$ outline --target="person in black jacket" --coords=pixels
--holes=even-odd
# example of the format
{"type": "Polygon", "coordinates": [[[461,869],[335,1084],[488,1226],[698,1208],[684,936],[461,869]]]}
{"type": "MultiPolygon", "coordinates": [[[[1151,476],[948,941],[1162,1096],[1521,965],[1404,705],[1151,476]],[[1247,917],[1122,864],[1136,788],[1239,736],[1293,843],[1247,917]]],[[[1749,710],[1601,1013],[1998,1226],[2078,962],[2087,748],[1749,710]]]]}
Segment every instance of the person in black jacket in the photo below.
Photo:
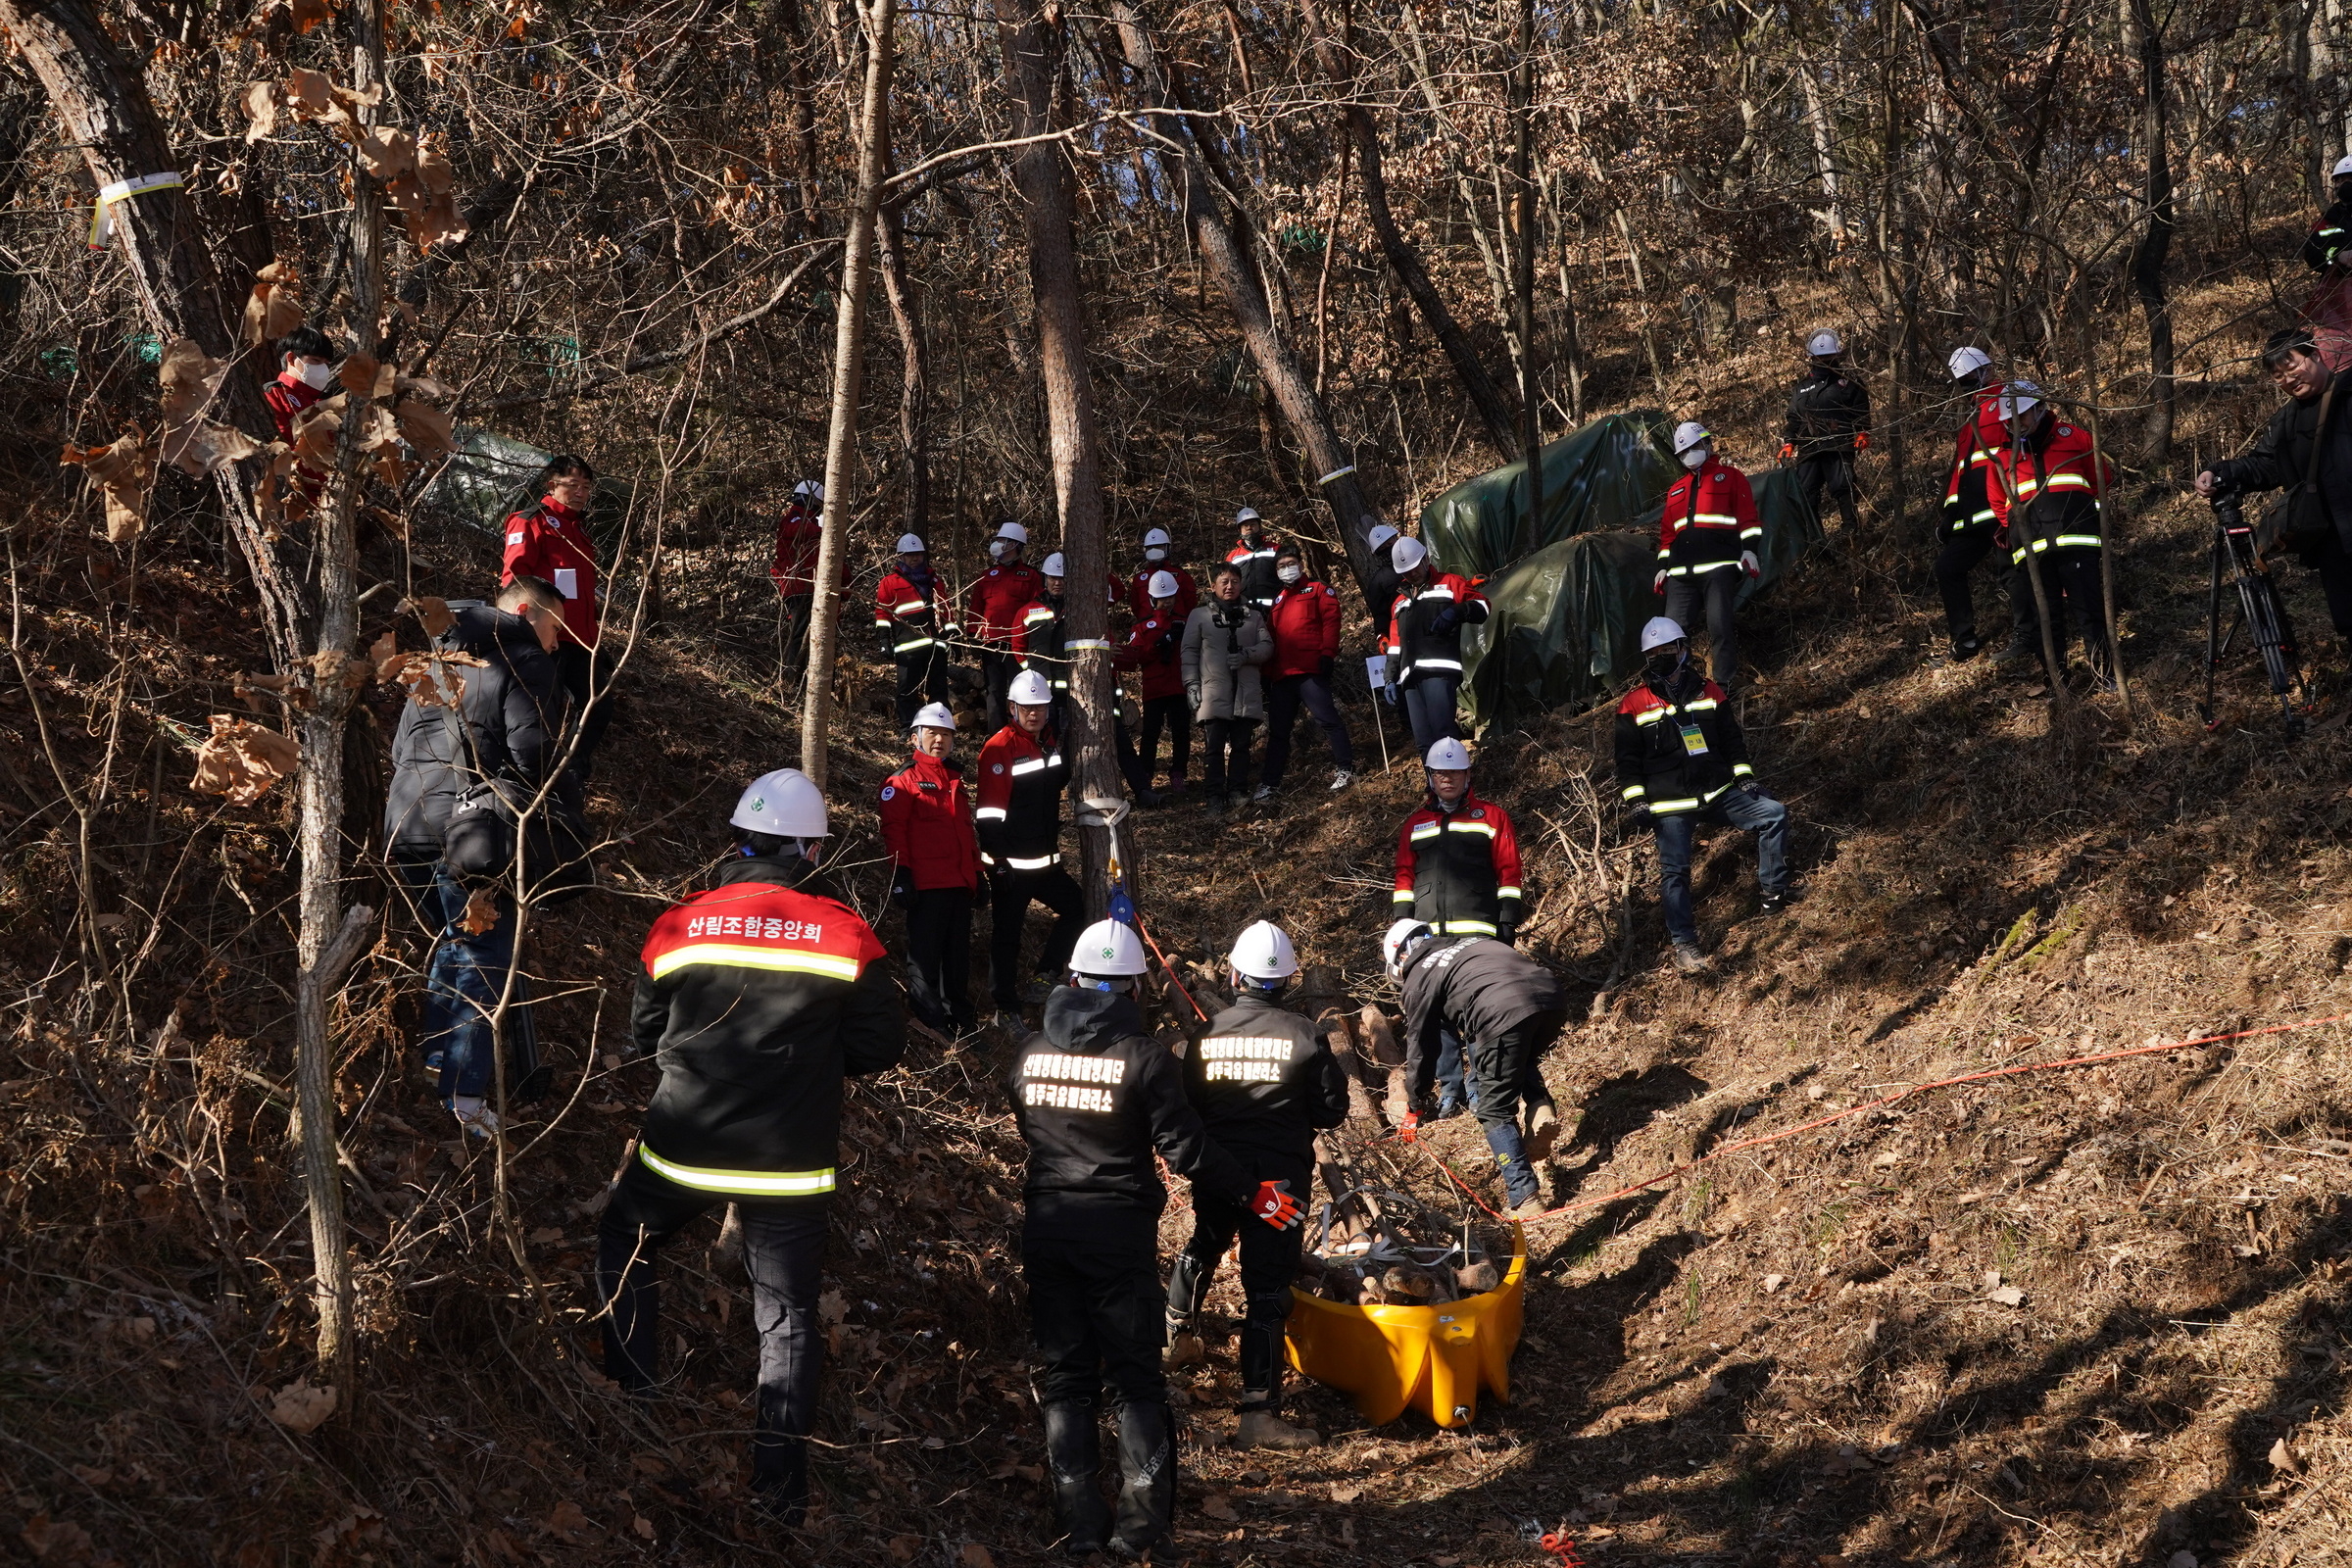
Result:
{"type": "Polygon", "coordinates": [[[630,1021],[634,1050],[656,1055],[662,1072],[633,1155],[612,1190],[599,1225],[598,1285],[605,1314],[605,1373],[633,1394],[656,1388],[661,1322],[656,1263],[662,1246],[681,1228],[719,1203],[738,1204],[760,1350],[751,1481],[757,1498],[781,1523],[798,1525],[808,1501],[807,1441],[813,1424],[822,1352],[817,1306],[830,1194],[835,1190],[844,1079],[882,1072],[900,1061],[907,1036],[903,1004],[873,932],[816,871],[828,825],[822,793],[800,771],[782,768],[752,783],[731,816],[737,847],[710,886],[659,915],[645,943],[630,1021]]]}
{"type": "Polygon", "coordinates": [[[1763,913],[1779,913],[1791,900],[1786,863],[1788,809],[1757,786],[1742,733],[1722,690],[1691,664],[1681,626],[1666,617],[1654,617],[1642,629],[1642,678],[1619,704],[1615,720],[1616,775],[1632,827],[1653,829],[1658,842],[1664,910],[1674,964],[1686,974],[1708,967],[1691,913],[1690,865],[1694,825],[1701,820],[1720,821],[1757,834],[1763,913]]]}
{"type": "Polygon", "coordinates": [[[2338,159],[2332,168],[2329,204],[2316,220],[2301,249],[2302,260],[2316,272],[2341,266],[2340,256],[2348,244],[2352,244],[2352,155],[2338,159]]]}
{"type": "Polygon", "coordinates": [[[1869,444],[1870,399],[1860,379],[1848,373],[1843,364],[1844,346],[1837,331],[1825,329],[1812,333],[1807,342],[1808,372],[1791,393],[1785,428],[1783,460],[1793,460],[1798,466],[1800,490],[1815,517],[1819,518],[1824,491],[1837,504],[1848,534],[1859,528],[1854,496],[1854,459],[1869,444]]]}
{"type": "MultiPolygon", "coordinates": [[[[1186,1059],[1186,1089],[1209,1135],[1261,1180],[1274,1180],[1301,1197],[1310,1191],[1315,1132],[1341,1125],[1348,1113],[1347,1080],[1326,1043],[1326,1030],[1279,1004],[1298,969],[1288,934],[1268,921],[1257,921],[1239,935],[1228,960],[1236,1001],[1217,1014],[1186,1059]]],[[[1242,1389],[1237,1446],[1304,1449],[1320,1443],[1318,1432],[1283,1421],[1279,1413],[1287,1323],[1303,1239],[1298,1230],[1267,1231],[1250,1223],[1242,1207],[1205,1192],[1196,1197],[1194,1233],[1168,1275],[1169,1366],[1201,1361],[1205,1352],[1191,1324],[1224,1252],[1239,1239],[1241,1276],[1247,1306],[1239,1347],[1242,1389]]]]}
{"type": "Polygon", "coordinates": [[[1175,1436],[1161,1362],[1166,1321],[1156,1263],[1157,1224],[1166,1200],[1153,1153],[1193,1183],[1196,1204],[1211,1196],[1277,1229],[1298,1224],[1298,1200],[1281,1182],[1260,1181],[1208,1135],[1186,1097],[1178,1060],[1148,1035],[1133,992],[1147,965],[1134,929],[1106,919],[1083,932],[1070,958],[1070,984],[1056,989],[1044,1007],[1042,1028],[1019,1047],[1008,1085],[1016,1122],[1027,1146],[1022,1254],[1035,1345],[1045,1364],[1039,1383],[1057,1524],[1070,1556],[1109,1549],[1131,1559],[1167,1544],[1176,1495],[1175,1436]],[[1122,1481],[1114,1531],[1097,1485],[1101,1447],[1095,1405],[1107,1382],[1118,1403],[1118,1446],[1122,1481]]]}
{"type": "MultiPolygon", "coordinates": [[[[1477,1086],[1476,1112],[1502,1174],[1513,1217],[1525,1220],[1544,1212],[1541,1184],[1533,1166],[1548,1158],[1557,1131],[1557,1110],[1542,1077],[1541,1062],[1566,1022],[1565,1001],[1551,972],[1499,941],[1484,937],[1438,938],[1427,923],[1405,917],[1392,924],[1383,942],[1383,960],[1401,988],[1404,1012],[1407,1092],[1415,1108],[1424,1102],[1433,1081],[1441,1035],[1450,1033],[1464,1040],[1477,1086]]],[[[1400,1135],[1408,1144],[1418,1136],[1418,1108],[1407,1113],[1400,1135]]]]}
{"type": "Polygon", "coordinates": [[[2313,444],[2326,407],[2326,426],[2317,468],[2318,484],[2332,529],[2297,549],[2300,559],[2317,572],[2334,629],[2352,659],[2352,371],[2330,375],[2307,327],[2289,327],[2273,334],[2262,355],[2265,368],[2289,401],[2276,412],[2251,449],[2238,458],[2218,462],[2195,477],[2195,489],[2206,498],[2229,491],[2252,492],[2292,488],[2312,472],[2313,444]]]}
{"type": "MultiPolygon", "coordinates": [[[[474,892],[442,857],[453,807],[468,785],[500,778],[536,793],[559,762],[567,701],[555,654],[564,612],[562,595],[541,579],[523,574],[500,589],[494,607],[471,601],[451,605],[454,622],[434,639],[434,652],[483,662],[434,664],[436,682],[463,685],[457,708],[411,698],[396,726],[384,824],[388,858],[420,922],[435,940],[427,967],[420,1047],[425,1068],[437,1074],[437,1094],[470,1132],[488,1138],[498,1125],[489,1101],[497,1054],[494,1031],[502,1000],[511,1104],[542,1095],[549,1075],[539,1070],[527,983],[515,966],[515,905],[505,887],[488,891],[497,918],[481,931],[467,909],[474,892]]],[[[577,811],[577,781],[559,778],[549,808],[577,811]]]]}

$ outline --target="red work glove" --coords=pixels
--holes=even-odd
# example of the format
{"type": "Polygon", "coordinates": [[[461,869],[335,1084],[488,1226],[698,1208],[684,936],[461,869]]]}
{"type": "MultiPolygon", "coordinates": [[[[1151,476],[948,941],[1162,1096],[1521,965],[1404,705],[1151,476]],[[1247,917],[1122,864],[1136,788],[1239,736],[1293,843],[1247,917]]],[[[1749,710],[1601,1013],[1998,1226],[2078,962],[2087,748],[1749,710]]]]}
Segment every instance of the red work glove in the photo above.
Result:
{"type": "Polygon", "coordinates": [[[1793,459],[1795,455],[1795,449],[1791,443],[1784,443],[1780,450],[1779,456],[1782,463],[1786,464],[1793,459]]]}
{"type": "Polygon", "coordinates": [[[1296,1228],[1301,1224],[1301,1207],[1290,1194],[1288,1180],[1261,1182],[1249,1203],[1250,1211],[1262,1222],[1278,1230],[1296,1228]]]}
{"type": "Polygon", "coordinates": [[[1403,1119],[1398,1136],[1400,1141],[1407,1144],[1416,1142],[1422,1113],[1411,1110],[1403,1119]]]}
{"type": "Polygon", "coordinates": [[[1855,433],[1853,441],[1853,447],[1856,452],[1867,450],[1870,445],[1870,437],[1868,431],[1860,431],[1855,433]]]}

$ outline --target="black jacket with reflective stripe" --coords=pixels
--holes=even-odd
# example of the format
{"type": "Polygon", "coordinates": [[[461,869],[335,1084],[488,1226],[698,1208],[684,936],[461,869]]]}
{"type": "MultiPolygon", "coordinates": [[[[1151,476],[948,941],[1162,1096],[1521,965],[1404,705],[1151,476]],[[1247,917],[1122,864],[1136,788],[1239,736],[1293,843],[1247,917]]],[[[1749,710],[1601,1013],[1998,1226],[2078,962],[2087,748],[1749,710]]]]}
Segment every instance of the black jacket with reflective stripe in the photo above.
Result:
{"type": "Polygon", "coordinates": [[[1619,703],[1614,729],[1617,782],[1625,804],[1646,806],[1654,814],[1667,815],[1695,811],[1752,773],[1744,739],[1725,693],[1688,662],[1662,688],[1643,681],[1619,703]],[[1686,727],[1697,731],[1697,748],[1686,738],[1686,727]]]}
{"type": "Polygon", "coordinates": [[[1193,1047],[1183,1065],[1187,1092],[1212,1139],[1246,1161],[1258,1152],[1300,1164],[1312,1162],[1314,1132],[1340,1125],[1348,1113],[1347,1080],[1326,1043],[1327,1029],[1262,997],[1245,994],[1211,1019],[1205,1036],[1193,1047]]]}
{"type": "Polygon", "coordinates": [[[1152,1157],[1156,1152],[1173,1170],[1205,1190],[1240,1202],[1254,1193],[1256,1183],[1234,1155],[1210,1138],[1185,1093],[1181,1064],[1165,1047],[1147,1036],[1141,1012],[1129,996],[1063,985],[1053,992],[1043,1009],[1043,1029],[1021,1043],[1006,1082],[1016,1122],[1028,1148],[1024,1195],[1029,1234],[1085,1237],[1103,1220],[1160,1213],[1167,1198],[1152,1157]]]}
{"type": "Polygon", "coordinates": [[[1429,1091],[1435,1070],[1442,1029],[1466,1042],[1491,1042],[1537,1015],[1564,1011],[1565,1003],[1556,978],[1545,967],[1499,941],[1482,937],[1443,939],[1425,945],[1414,956],[1401,978],[1408,1089],[1417,1103],[1429,1091]]]}

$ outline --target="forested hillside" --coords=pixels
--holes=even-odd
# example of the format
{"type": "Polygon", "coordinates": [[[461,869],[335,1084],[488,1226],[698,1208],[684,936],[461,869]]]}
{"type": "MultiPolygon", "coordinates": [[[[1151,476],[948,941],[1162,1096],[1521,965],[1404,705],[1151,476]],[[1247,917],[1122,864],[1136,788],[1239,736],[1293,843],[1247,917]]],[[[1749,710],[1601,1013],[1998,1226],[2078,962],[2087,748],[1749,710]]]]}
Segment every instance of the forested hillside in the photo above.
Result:
{"type": "MultiPolygon", "coordinates": [[[[1609,412],[1703,420],[1739,466],[1772,468],[1809,332],[1836,329],[1875,408],[1861,519],[1746,610],[1741,715],[1760,774],[1790,807],[1801,905],[1764,921],[1743,835],[1704,840],[1694,877],[1712,973],[1668,970],[1652,844],[1615,811],[1608,710],[1518,717],[1476,738],[1478,787],[1519,820],[1529,901],[1519,946],[1561,976],[1572,1023],[1544,1067],[1567,1123],[1535,1223],[1513,1393],[1463,1430],[1364,1422],[1330,1390],[1292,1400],[1328,1443],[1295,1454],[1232,1448],[1234,1280],[1209,1299],[1210,1363],[1179,1373],[1184,1561],[1544,1564],[1555,1530],[1591,1564],[2319,1564],[2349,1560],[2352,1113],[2346,652],[2301,565],[2278,568],[2311,669],[2293,741],[2241,634],[2203,713],[2210,512],[2187,481],[2251,439],[2278,401],[2254,354],[2314,298],[2301,248],[2352,125],[2351,36],[2330,7],[1735,6],[803,0],[670,5],[0,0],[0,477],[11,603],[0,693],[0,1544],[38,1563],[1046,1562],[1051,1538],[1018,1245],[1023,1152],[1002,1086],[1013,1034],[916,1035],[901,1067],[851,1090],[828,1248],[814,1506],[796,1532],[748,1505],[752,1294],[712,1219],[669,1249],[662,1396],[626,1397],[597,1371],[597,1218],[656,1078],[623,1043],[647,925],[728,855],[727,812],[756,774],[806,764],[832,797],[840,884],[896,957],[905,939],[872,802],[906,753],[866,613],[898,535],[917,532],[955,592],[1009,518],[1082,583],[1137,571],[1148,527],[1200,574],[1251,505],[1340,590],[1343,667],[1379,646],[1361,591],[1369,528],[1609,412]],[[486,1141],[456,1130],[416,1049],[427,945],[384,854],[391,741],[440,602],[486,597],[534,454],[592,462],[608,633],[625,659],[587,810],[598,888],[523,928],[552,1095],[486,1141]],[[2086,693],[1951,656],[1930,570],[1962,399],[1943,368],[1963,344],[2067,400],[2124,469],[2105,515],[2125,690],[2086,693]],[[803,677],[771,576],[779,515],[801,480],[826,485],[818,669],[803,677]],[[331,408],[272,442],[276,340],[307,322],[337,345],[331,408]],[[1985,1069],[2224,1036],[2185,1050],[1929,1091],[1643,1185],[1729,1143],[1985,1069]]],[[[1143,916],[1184,986],[1209,1004],[1236,932],[1268,917],[1297,939],[1309,1011],[1397,1005],[1381,960],[1397,829],[1424,791],[1398,717],[1354,685],[1355,786],[1327,797],[1311,727],[1290,791],[1218,819],[1191,801],[1137,813],[1117,841],[1143,916]]],[[[1502,1194],[1468,1117],[1405,1147],[1375,1091],[1334,1137],[1379,1188],[1502,1244],[1502,1194]]],[[[1114,794],[1108,657],[1077,658],[1071,724],[1084,794],[1114,794]]],[[[972,676],[958,668],[959,756],[985,737],[972,676]]],[[[1099,905],[1109,834],[1070,829],[1099,905]]],[[[1160,977],[1153,1022],[1173,1037],[1200,1022],[1160,977]]],[[[1182,1182],[1161,1252],[1190,1232],[1182,1182]]]]}

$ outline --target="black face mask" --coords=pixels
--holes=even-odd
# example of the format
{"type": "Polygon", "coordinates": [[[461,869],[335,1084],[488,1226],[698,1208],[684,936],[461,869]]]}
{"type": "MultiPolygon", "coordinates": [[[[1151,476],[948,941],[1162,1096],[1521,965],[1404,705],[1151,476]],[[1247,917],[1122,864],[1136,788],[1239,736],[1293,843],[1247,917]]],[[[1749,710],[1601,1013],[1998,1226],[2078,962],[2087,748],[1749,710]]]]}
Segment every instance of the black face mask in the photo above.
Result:
{"type": "Polygon", "coordinates": [[[1683,655],[1676,653],[1653,653],[1644,660],[1643,672],[1646,680],[1661,684],[1671,679],[1679,670],[1683,662],[1683,655]]]}

